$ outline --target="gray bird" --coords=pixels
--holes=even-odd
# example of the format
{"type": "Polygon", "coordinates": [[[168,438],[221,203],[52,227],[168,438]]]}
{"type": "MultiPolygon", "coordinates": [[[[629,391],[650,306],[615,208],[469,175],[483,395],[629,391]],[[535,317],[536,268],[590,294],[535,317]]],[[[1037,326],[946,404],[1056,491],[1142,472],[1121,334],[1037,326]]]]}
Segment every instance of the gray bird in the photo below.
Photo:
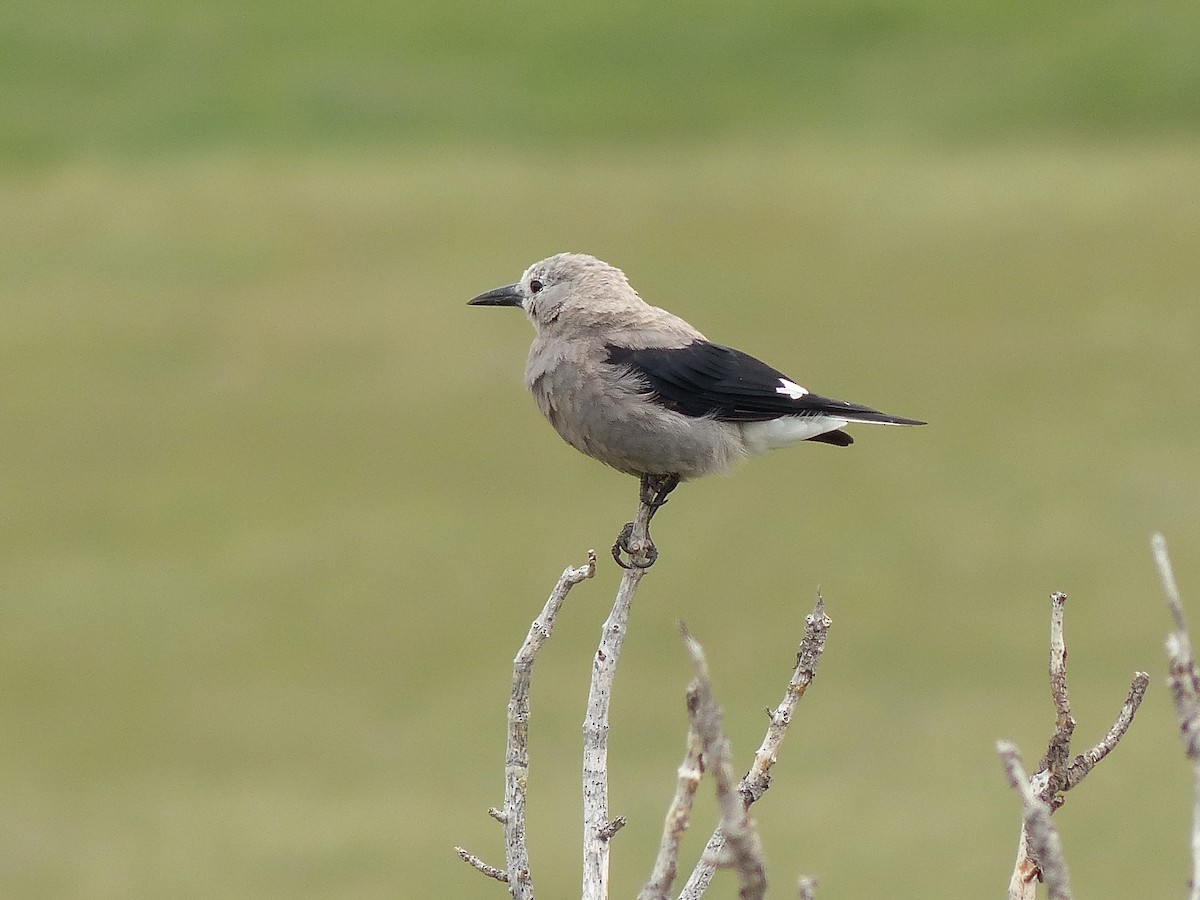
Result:
{"type": "MultiPolygon", "coordinates": [[[[643,301],[620,269],[586,254],[560,253],[530,265],[517,283],[490,290],[470,300],[469,305],[522,307],[536,331],[525,368],[525,382],[543,415],[569,445],[605,464],[641,479],[641,499],[656,510],[681,481],[728,470],[738,460],[800,441],[815,441],[845,447],[854,441],[842,428],[850,423],[924,425],[921,421],[889,415],[868,407],[815,395],[782,373],[746,353],[712,342],[681,318],[643,301]]],[[[613,548],[614,559],[627,569],[620,552],[630,553],[631,565],[650,566],[657,554],[652,543],[640,564],[628,548],[632,525],[626,525],[613,548]]]]}

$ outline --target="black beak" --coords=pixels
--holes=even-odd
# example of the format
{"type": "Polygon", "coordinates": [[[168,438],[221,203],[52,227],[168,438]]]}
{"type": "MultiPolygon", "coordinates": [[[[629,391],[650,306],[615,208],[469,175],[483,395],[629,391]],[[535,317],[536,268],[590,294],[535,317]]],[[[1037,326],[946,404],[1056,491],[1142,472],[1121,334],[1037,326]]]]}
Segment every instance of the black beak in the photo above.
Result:
{"type": "Polygon", "coordinates": [[[467,305],[486,306],[498,306],[521,307],[523,303],[523,297],[519,284],[513,284],[494,289],[479,295],[469,301],[467,305]]]}

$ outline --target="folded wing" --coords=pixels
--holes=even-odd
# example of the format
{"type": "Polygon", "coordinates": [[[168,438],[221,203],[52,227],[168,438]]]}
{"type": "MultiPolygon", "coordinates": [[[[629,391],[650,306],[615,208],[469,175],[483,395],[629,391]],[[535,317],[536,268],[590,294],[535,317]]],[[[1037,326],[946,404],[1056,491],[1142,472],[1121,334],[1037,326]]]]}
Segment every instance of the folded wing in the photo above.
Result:
{"type": "Polygon", "coordinates": [[[635,349],[608,344],[608,363],[624,367],[643,380],[651,399],[683,415],[733,422],[763,422],[787,416],[824,417],[854,422],[900,425],[921,425],[925,422],[889,415],[865,406],[815,395],[770,366],[743,352],[707,341],[695,341],[683,347],[635,349]]]}

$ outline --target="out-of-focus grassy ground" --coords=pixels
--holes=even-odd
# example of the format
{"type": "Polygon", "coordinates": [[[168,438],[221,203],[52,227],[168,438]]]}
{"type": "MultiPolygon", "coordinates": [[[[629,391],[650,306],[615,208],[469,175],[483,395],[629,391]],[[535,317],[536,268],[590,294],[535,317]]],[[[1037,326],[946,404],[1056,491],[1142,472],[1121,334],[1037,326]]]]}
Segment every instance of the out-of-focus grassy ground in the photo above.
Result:
{"type": "MultiPolygon", "coordinates": [[[[1053,721],[1045,680],[1047,594],[1065,590],[1079,751],[1106,731],[1136,667],[1152,672],[1151,692],[1128,739],[1056,815],[1080,897],[1172,896],[1185,881],[1190,782],[1162,684],[1165,617],[1146,545],[1152,529],[1167,532],[1187,599],[1200,611],[1200,131],[1193,5],[1035,9],[1013,4],[964,7],[913,1],[784,11],[732,6],[340,5],[5,4],[0,101],[0,423],[0,895],[33,898],[496,896],[499,891],[452,856],[457,843],[499,863],[503,845],[485,807],[499,802],[509,661],[559,570],[608,543],[635,506],[635,483],[575,455],[542,423],[519,383],[530,326],[515,312],[466,309],[464,301],[557,249],[590,250],[624,267],[643,294],[824,392],[932,421],[924,430],[859,429],[854,449],[800,446],[681,490],[655,525],[663,559],[643,584],[617,682],[611,752],[613,809],[631,820],[614,844],[614,896],[633,894],[648,869],[683,744],[686,665],[673,626],[683,617],[707,646],[733,744],[744,761],[762,736],[762,707],[777,702],[818,584],[836,621],[819,679],[803,705],[758,816],[777,893],[800,871],[820,874],[822,896],[983,896],[1003,890],[1019,814],[992,752],[997,736],[1015,738],[1035,764],[1053,721]]],[[[530,839],[540,894],[569,897],[577,888],[579,730],[590,659],[618,575],[610,564],[574,593],[534,675],[530,839]]],[[[713,806],[706,799],[689,843],[697,853],[713,806]]]]}

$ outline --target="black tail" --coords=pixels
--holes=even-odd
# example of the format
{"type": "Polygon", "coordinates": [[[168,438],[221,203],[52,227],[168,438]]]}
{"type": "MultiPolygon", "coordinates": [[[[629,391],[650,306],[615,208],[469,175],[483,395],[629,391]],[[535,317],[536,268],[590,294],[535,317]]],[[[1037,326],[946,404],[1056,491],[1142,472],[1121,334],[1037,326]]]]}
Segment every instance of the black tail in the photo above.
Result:
{"type": "Polygon", "coordinates": [[[854,442],[852,436],[845,432],[840,430],[835,430],[805,439],[809,441],[827,443],[832,445],[844,447],[850,445],[854,442]]]}

